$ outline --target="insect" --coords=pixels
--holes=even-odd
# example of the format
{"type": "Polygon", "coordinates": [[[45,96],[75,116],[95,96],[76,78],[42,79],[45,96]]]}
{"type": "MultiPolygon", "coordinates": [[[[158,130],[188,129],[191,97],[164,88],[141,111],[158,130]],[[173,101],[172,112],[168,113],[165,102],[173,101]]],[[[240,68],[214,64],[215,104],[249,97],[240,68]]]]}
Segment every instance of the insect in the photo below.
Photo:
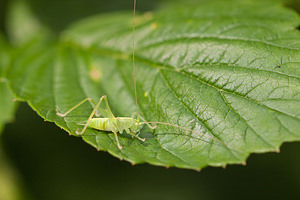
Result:
{"type": "MultiPolygon", "coordinates": [[[[83,104],[88,101],[94,106],[94,108],[89,117],[86,121],[80,123],[77,125],[83,125],[83,128],[80,132],[77,128],[76,134],[81,135],[85,132],[87,128],[91,128],[103,131],[113,132],[115,137],[118,148],[120,149],[124,148],[120,144],[118,137],[118,133],[123,133],[124,131],[128,134],[135,138],[139,139],[139,140],[144,142],[145,138],[139,137],[140,130],[142,125],[147,125],[151,129],[155,129],[157,126],[157,124],[171,126],[191,132],[204,136],[204,134],[188,128],[174,124],[169,123],[165,122],[147,122],[139,113],[137,97],[136,80],[135,75],[135,71],[134,38],[135,16],[136,4],[136,0],[134,0],[133,23],[133,41],[132,45],[133,49],[132,53],[133,65],[134,88],[135,94],[136,112],[137,118],[129,117],[115,117],[110,108],[106,95],[102,96],[96,104],[91,98],[87,98],[83,100],[64,113],[60,113],[57,108],[56,110],[58,116],[64,117],[77,108],[83,104]],[[104,109],[99,106],[104,102],[106,108],[104,109]],[[100,118],[100,114],[105,118],[100,118]],[[98,117],[94,118],[95,114],[98,117]],[[141,118],[142,122],[139,122],[141,118]],[[154,124],[153,126],[150,124],[154,124]]],[[[220,141],[214,137],[205,135],[205,137],[208,137],[225,145],[222,141],[220,141]]]]}
{"type": "Polygon", "coordinates": [[[148,123],[142,118],[145,122],[140,122],[139,119],[136,119],[128,117],[115,117],[110,109],[106,94],[100,98],[98,103],[96,104],[91,98],[87,98],[83,100],[74,106],[64,114],[60,113],[56,110],[58,116],[64,117],[68,115],[72,111],[80,106],[87,101],[91,102],[95,106],[87,121],[81,123],[78,125],[84,125],[84,128],[80,131],[76,130],[76,134],[82,135],[88,127],[99,130],[113,132],[115,136],[118,148],[123,149],[119,142],[117,133],[123,133],[124,130],[126,133],[144,142],[146,138],[140,138],[138,135],[139,131],[139,127],[142,125],[147,124],[149,128],[154,129],[156,128],[156,126],[152,126],[148,123]],[[104,100],[107,109],[102,109],[100,106],[103,100],[104,100]],[[94,115],[99,116],[98,111],[100,111],[101,115],[106,118],[94,118],[93,119],[94,115]]]}

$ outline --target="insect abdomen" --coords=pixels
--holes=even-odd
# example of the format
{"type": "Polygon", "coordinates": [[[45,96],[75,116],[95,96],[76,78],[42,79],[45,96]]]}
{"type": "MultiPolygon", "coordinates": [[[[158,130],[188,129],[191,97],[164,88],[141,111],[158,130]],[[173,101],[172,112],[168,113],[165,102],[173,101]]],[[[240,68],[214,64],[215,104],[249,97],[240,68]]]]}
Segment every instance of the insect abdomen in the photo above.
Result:
{"type": "Polygon", "coordinates": [[[110,122],[109,118],[94,118],[89,122],[88,127],[104,131],[113,131],[113,127],[114,128],[111,122],[110,122]]]}
{"type": "Polygon", "coordinates": [[[93,128],[98,130],[116,132],[120,132],[122,133],[125,129],[127,133],[128,132],[130,128],[133,131],[137,131],[138,127],[138,121],[132,118],[123,117],[119,117],[112,120],[109,118],[92,118],[88,125],[88,127],[93,128]],[[112,122],[117,122],[117,124],[115,123],[112,122]]]}

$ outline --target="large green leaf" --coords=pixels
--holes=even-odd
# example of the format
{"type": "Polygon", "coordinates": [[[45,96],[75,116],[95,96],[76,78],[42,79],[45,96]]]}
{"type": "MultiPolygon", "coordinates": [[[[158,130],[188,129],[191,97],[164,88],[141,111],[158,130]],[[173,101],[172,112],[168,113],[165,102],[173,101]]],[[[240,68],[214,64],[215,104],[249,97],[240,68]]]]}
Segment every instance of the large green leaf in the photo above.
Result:
{"type": "MultiPolygon", "coordinates": [[[[211,3],[190,7],[182,7],[166,9],[154,14],[148,13],[136,17],[136,73],[138,104],[141,114],[149,121],[167,122],[195,130],[193,132],[171,126],[159,124],[157,129],[152,132],[146,128],[142,130],[141,137],[147,138],[145,143],[124,134],[119,137],[123,150],[118,150],[113,134],[90,129],[82,136],[84,140],[98,149],[109,152],[119,158],[135,163],[147,162],[151,164],[196,169],[200,169],[207,165],[216,166],[224,166],[230,163],[244,163],[250,152],[278,151],[281,144],[285,141],[296,141],[300,139],[300,79],[300,34],[295,27],[299,25],[300,19],[296,13],[278,4],[270,3],[252,3],[248,1],[231,1],[224,3],[211,3]]],[[[20,99],[27,101],[44,119],[55,122],[59,126],[74,135],[77,128],[83,128],[75,123],[87,118],[93,108],[88,103],[73,111],[69,117],[62,118],[56,115],[55,108],[63,112],[67,110],[84,98],[91,97],[96,101],[103,95],[108,95],[109,102],[116,116],[130,116],[135,110],[132,68],[132,14],[114,13],[91,18],[78,23],[64,32],[59,45],[34,41],[28,44],[18,55],[9,76],[13,90],[20,99]]]]}

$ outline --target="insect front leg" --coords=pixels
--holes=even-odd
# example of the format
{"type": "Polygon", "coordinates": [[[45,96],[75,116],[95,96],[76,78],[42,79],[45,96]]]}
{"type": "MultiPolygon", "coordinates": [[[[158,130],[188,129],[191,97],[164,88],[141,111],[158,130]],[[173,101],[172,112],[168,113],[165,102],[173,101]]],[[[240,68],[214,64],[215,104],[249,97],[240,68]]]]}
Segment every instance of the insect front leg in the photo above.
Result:
{"type": "Polygon", "coordinates": [[[149,125],[151,124],[147,122],[143,117],[139,116],[143,121],[143,123],[147,125],[150,129],[156,129],[157,127],[156,123],[154,126],[149,125]]]}
{"type": "Polygon", "coordinates": [[[145,140],[145,138],[140,138],[138,133],[137,135],[136,132],[131,131],[127,134],[129,134],[134,137],[144,142],[145,140]]]}
{"type": "Polygon", "coordinates": [[[143,122],[143,124],[145,124],[151,129],[156,129],[157,127],[156,123],[155,126],[151,126],[150,123],[149,123],[142,117],[138,114],[136,113],[138,112],[134,112],[131,116],[133,119],[136,114],[137,118],[141,118],[143,122]]]}

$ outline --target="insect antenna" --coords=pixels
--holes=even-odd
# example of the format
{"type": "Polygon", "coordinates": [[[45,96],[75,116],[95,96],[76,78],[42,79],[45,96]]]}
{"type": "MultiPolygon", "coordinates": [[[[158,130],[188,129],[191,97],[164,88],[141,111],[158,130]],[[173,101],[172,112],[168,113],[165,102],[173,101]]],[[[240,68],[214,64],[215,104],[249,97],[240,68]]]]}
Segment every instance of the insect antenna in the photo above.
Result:
{"type": "Polygon", "coordinates": [[[134,40],[135,36],[135,23],[136,7],[136,0],[134,0],[133,18],[133,26],[132,31],[133,29],[133,33],[132,35],[133,39],[132,46],[133,44],[132,52],[133,68],[134,87],[135,96],[136,112],[137,116],[137,120],[139,120],[139,113],[137,97],[137,93],[136,78],[135,60],[135,44],[134,40]]]}

